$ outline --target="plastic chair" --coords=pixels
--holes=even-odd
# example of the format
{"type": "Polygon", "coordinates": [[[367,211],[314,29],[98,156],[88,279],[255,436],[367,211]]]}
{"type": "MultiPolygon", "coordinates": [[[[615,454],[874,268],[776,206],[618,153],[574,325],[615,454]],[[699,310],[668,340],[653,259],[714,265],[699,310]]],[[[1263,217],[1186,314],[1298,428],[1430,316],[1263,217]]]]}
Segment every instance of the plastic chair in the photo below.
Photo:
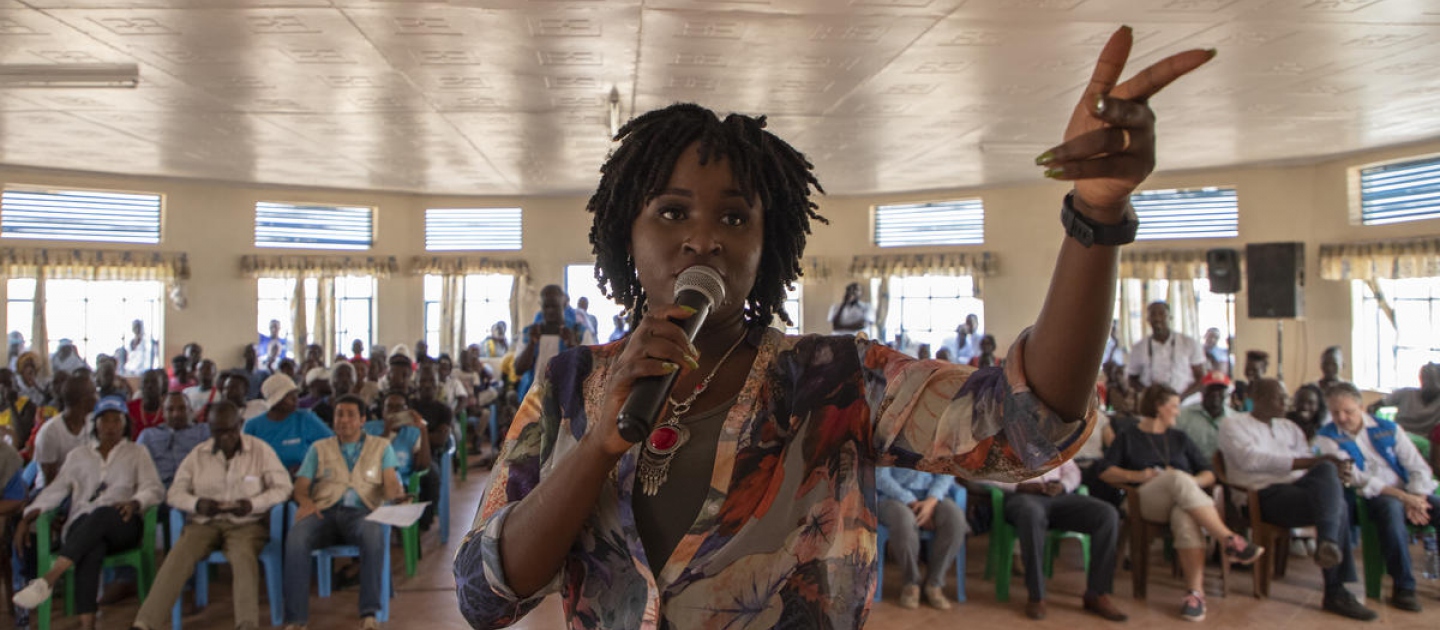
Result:
{"type": "MultiPolygon", "coordinates": [[[[313,550],[311,554],[316,563],[316,576],[319,597],[329,598],[333,590],[332,575],[334,558],[360,558],[360,550],[358,546],[350,545],[338,545],[313,550]]],[[[389,621],[390,607],[390,600],[394,595],[393,583],[391,575],[391,556],[388,543],[382,558],[381,591],[384,595],[381,599],[381,608],[376,615],[376,620],[383,623],[389,621]]],[[[292,528],[298,505],[292,501],[286,504],[287,514],[286,521],[292,528]]],[[[391,535],[391,525],[382,525],[382,537],[389,542],[391,535]]]]}
{"type": "MultiPolygon", "coordinates": [[[[882,600],[885,552],[889,534],[888,529],[883,525],[877,524],[877,577],[874,601],[882,600]]],[[[966,545],[962,542],[954,563],[957,581],[956,601],[962,603],[966,601],[966,578],[965,574],[966,556],[966,545]]],[[[962,513],[966,511],[968,496],[967,488],[957,483],[950,497],[959,507],[962,513]]],[[[931,541],[935,533],[921,529],[920,534],[920,541],[925,542],[931,541]]]]}
{"type": "Polygon", "coordinates": [[[1428,438],[1413,433],[1405,432],[1405,433],[1416,447],[1423,459],[1428,462],[1430,459],[1432,451],[1432,445],[1428,438]]]}
{"type": "MultiPolygon", "coordinates": [[[[283,536],[285,520],[285,504],[273,506],[268,515],[270,539],[258,554],[266,585],[266,590],[269,601],[272,625],[279,626],[283,624],[283,536]]],[[[196,607],[203,608],[208,605],[209,572],[211,564],[229,563],[224,552],[217,550],[195,565],[194,578],[196,607]]],[[[180,509],[171,508],[170,513],[170,525],[177,542],[186,522],[185,515],[180,509]]],[[[181,630],[182,610],[178,597],[172,610],[172,630],[181,630]]]]}
{"type": "MultiPolygon", "coordinates": [[[[1269,597],[1271,583],[1275,577],[1284,577],[1291,538],[1291,529],[1265,522],[1261,516],[1259,491],[1230,483],[1227,478],[1225,460],[1222,452],[1218,450],[1214,453],[1212,467],[1223,493],[1224,500],[1231,506],[1237,503],[1229,494],[1233,492],[1246,497],[1246,512],[1250,528],[1252,541],[1266,549],[1268,553],[1255,563],[1252,569],[1254,584],[1254,596],[1261,599],[1269,597]]],[[[1222,563],[1222,567],[1228,567],[1228,563],[1222,563]]]]}
{"type": "MultiPolygon", "coordinates": [[[[998,602],[1008,602],[1010,584],[1013,574],[1013,549],[1016,542],[1015,528],[1004,519],[1004,492],[995,486],[986,486],[992,505],[992,517],[991,536],[984,577],[996,580],[996,596],[998,602]]],[[[1090,535],[1082,533],[1051,529],[1047,533],[1044,548],[1042,552],[1044,574],[1047,578],[1053,575],[1054,558],[1058,555],[1060,542],[1066,539],[1078,540],[1081,545],[1084,568],[1088,574],[1091,556],[1090,535]]],[[[1089,496],[1088,488],[1082,485],[1076,493],[1089,496]]]]}
{"type": "MultiPolygon", "coordinates": [[[[101,567],[107,569],[125,566],[134,568],[137,576],[137,589],[139,598],[142,602],[147,595],[155,574],[155,544],[158,507],[152,506],[144,511],[140,545],[134,549],[106,556],[101,567]]],[[[37,537],[37,574],[42,575],[49,571],[54,561],[51,534],[55,510],[41,513],[36,522],[34,531],[37,537]]],[[[65,573],[65,613],[73,616],[75,608],[75,582],[73,568],[65,573]]],[[[36,612],[38,629],[50,630],[53,601],[53,597],[37,608],[36,612]]]]}
{"type": "MultiPolygon", "coordinates": [[[[415,576],[420,551],[419,541],[421,532],[418,520],[417,522],[401,529],[401,536],[406,576],[415,576]]],[[[413,498],[418,499],[420,492],[420,479],[430,472],[428,468],[412,471],[407,484],[407,492],[413,498]]]]}
{"type": "MultiPolygon", "coordinates": [[[[1369,518],[1367,502],[1355,492],[1353,488],[1346,488],[1346,494],[1355,510],[1356,522],[1361,534],[1363,574],[1366,596],[1378,600],[1381,596],[1383,580],[1386,572],[1386,567],[1376,523],[1369,518]]],[[[1438,531],[1433,524],[1421,527],[1406,523],[1411,536],[1438,531]]]]}

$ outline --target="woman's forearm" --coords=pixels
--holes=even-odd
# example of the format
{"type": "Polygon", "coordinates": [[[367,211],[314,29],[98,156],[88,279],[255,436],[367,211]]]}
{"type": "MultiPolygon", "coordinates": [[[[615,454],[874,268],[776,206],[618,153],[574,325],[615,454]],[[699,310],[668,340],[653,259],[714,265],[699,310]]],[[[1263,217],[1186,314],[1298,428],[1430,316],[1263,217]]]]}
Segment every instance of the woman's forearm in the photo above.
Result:
{"type": "Polygon", "coordinates": [[[1038,398],[1063,418],[1080,419],[1087,412],[1090,399],[1094,394],[1097,376],[1112,317],[1119,252],[1119,248],[1096,245],[1086,248],[1073,238],[1065,236],[1044,304],[1024,348],[1024,366],[1029,386],[1038,398]]]}
{"type": "Polygon", "coordinates": [[[592,512],[602,489],[618,459],[605,454],[600,447],[583,438],[573,451],[556,466],[552,474],[545,478],[522,500],[514,507],[506,518],[500,536],[500,546],[502,565],[511,590],[522,599],[535,594],[553,579],[592,512]]]}
{"type": "Polygon", "coordinates": [[[1113,485],[1134,483],[1133,477],[1135,472],[1115,466],[1113,466],[1103,471],[1098,477],[1103,481],[1113,485]]]}

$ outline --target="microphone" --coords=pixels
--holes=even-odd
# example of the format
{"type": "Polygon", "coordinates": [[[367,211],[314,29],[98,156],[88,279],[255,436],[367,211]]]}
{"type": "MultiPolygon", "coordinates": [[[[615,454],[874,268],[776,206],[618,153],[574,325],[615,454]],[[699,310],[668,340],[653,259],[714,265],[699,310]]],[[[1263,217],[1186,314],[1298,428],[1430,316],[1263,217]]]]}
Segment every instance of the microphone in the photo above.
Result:
{"type": "MultiPolygon", "coordinates": [[[[644,377],[637,379],[617,418],[619,434],[629,442],[636,443],[646,440],[679,373],[673,372],[665,375],[644,377]]],[[[674,304],[691,307],[696,311],[690,318],[681,320],[672,318],[671,321],[682,327],[687,338],[693,341],[708,315],[713,305],[722,302],[726,295],[721,275],[711,267],[696,265],[686,269],[678,275],[675,286],[674,304]]]]}

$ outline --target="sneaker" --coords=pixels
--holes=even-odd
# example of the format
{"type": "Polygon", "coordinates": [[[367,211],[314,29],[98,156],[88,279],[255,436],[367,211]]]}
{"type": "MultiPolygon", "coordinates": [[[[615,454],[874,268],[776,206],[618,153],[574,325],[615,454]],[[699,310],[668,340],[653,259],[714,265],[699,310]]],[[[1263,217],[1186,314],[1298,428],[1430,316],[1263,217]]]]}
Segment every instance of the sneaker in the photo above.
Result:
{"type": "Polygon", "coordinates": [[[944,595],[940,586],[926,586],[923,590],[923,594],[925,603],[933,608],[940,610],[949,610],[951,605],[944,595]]]}
{"type": "Polygon", "coordinates": [[[1183,600],[1180,615],[1183,620],[1194,622],[1199,622],[1205,620],[1206,612],[1205,600],[1203,594],[1195,591],[1190,591],[1183,600]]]}
{"type": "Polygon", "coordinates": [[[1315,563],[1322,569],[1328,569],[1333,568],[1339,565],[1342,559],[1342,553],[1338,544],[1330,541],[1318,541],[1317,548],[1315,554],[1315,563]]]}
{"type": "Polygon", "coordinates": [[[1225,555],[1228,560],[1244,565],[1253,564],[1266,550],[1262,547],[1254,544],[1239,535],[1232,535],[1225,546],[1225,555]]]}
{"type": "Polygon", "coordinates": [[[1395,589],[1389,601],[1390,605],[1395,608],[1411,612],[1421,612],[1422,608],[1417,598],[1414,590],[1409,590],[1395,589]]]}
{"type": "Polygon", "coordinates": [[[44,579],[34,579],[29,582],[25,588],[15,594],[12,599],[13,603],[21,608],[34,609],[50,599],[52,592],[52,586],[44,579]]]}
{"type": "Polygon", "coordinates": [[[1104,594],[1092,597],[1087,595],[1083,599],[1083,609],[1099,616],[1107,620],[1115,622],[1123,622],[1128,620],[1128,616],[1117,608],[1109,596],[1104,594]]]}
{"type": "Polygon", "coordinates": [[[372,616],[363,617],[362,630],[380,630],[381,626],[376,617],[372,616]]]}
{"type": "MultiPolygon", "coordinates": [[[[1323,600],[1322,609],[1335,614],[1352,619],[1363,621],[1373,621],[1378,617],[1377,613],[1367,608],[1358,602],[1353,595],[1343,588],[1339,588],[1326,594],[1323,600]]],[[[1322,549],[1326,543],[1322,542],[1322,549]]]]}
{"type": "Polygon", "coordinates": [[[920,588],[918,584],[910,584],[903,588],[898,602],[900,607],[909,610],[918,609],[920,601],[920,588]]]}

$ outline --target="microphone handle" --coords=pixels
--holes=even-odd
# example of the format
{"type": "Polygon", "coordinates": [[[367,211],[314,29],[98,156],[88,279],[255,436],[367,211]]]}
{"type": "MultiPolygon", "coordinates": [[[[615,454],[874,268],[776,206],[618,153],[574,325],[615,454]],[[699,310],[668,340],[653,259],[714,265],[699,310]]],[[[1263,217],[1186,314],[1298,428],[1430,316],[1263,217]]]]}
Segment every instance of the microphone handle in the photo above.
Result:
{"type": "MultiPolygon", "coordinates": [[[[639,443],[648,437],[666,401],[666,397],[673,386],[679,371],[664,375],[643,377],[636,380],[628,397],[617,418],[618,429],[621,436],[631,443],[639,443]]],[[[697,309],[692,316],[684,320],[670,319],[684,330],[686,337],[693,341],[709,313],[711,306],[709,298],[697,291],[683,290],[677,294],[675,303],[697,309]]]]}

